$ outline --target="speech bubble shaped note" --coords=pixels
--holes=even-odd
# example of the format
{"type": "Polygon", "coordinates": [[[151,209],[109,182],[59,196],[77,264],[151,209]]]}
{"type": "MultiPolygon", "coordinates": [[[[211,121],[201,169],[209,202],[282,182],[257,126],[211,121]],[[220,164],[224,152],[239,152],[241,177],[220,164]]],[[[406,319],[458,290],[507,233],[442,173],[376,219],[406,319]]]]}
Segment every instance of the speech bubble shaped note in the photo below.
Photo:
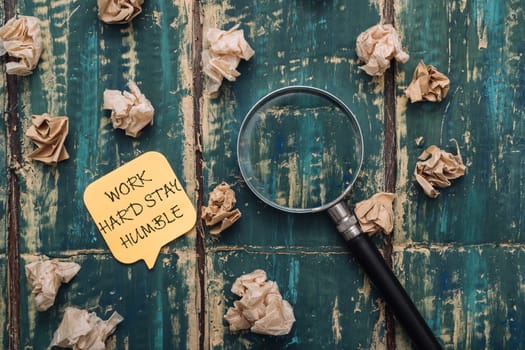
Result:
{"type": "Polygon", "coordinates": [[[195,225],[197,217],[196,211],[167,160],[163,155],[157,152],[147,152],[107,174],[87,186],[84,195],[84,202],[90,214],[116,260],[129,265],[139,260],[144,260],[148,268],[152,269],[162,247],[166,244],[191,230],[195,225]]]}

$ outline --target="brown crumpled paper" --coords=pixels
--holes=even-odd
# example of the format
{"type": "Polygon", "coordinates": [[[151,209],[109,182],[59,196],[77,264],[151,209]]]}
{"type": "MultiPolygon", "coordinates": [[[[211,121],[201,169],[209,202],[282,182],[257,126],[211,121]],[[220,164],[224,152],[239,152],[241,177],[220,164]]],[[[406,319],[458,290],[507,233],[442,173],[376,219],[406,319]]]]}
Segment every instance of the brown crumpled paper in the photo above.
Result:
{"type": "Polygon", "coordinates": [[[292,306],[285,300],[283,300],[275,281],[267,281],[266,272],[260,269],[248,274],[243,275],[236,279],[232,287],[231,291],[242,298],[234,302],[234,307],[230,307],[224,317],[229,322],[231,331],[236,331],[245,329],[249,329],[255,333],[269,335],[284,335],[289,333],[295,320],[292,306]]]}
{"type": "Polygon", "coordinates": [[[454,139],[457,149],[457,156],[440,149],[434,145],[429,146],[419,157],[414,173],[417,181],[423,189],[426,195],[432,198],[438,197],[440,193],[435,187],[444,188],[451,185],[449,180],[459,178],[465,174],[466,167],[463,163],[457,142],[454,139]]]}
{"type": "Polygon", "coordinates": [[[106,23],[111,24],[120,24],[127,23],[131,22],[134,18],[142,12],[141,6],[144,2],[144,0],[98,0],[98,15],[99,19],[106,23]]]}
{"type": "Polygon", "coordinates": [[[436,68],[431,65],[426,66],[423,61],[420,61],[415,70],[413,76],[413,80],[405,91],[405,95],[409,98],[412,103],[420,101],[440,102],[445,98],[449,90],[450,82],[449,78],[436,70],[436,68]]]}
{"type": "Polygon", "coordinates": [[[49,348],[55,347],[70,348],[76,350],[106,350],[105,340],[115,331],[118,324],[123,321],[123,317],[115,311],[108,320],[104,321],[94,313],[72,307],[67,307],[62,320],[58,328],[55,332],[49,348]]]}
{"type": "Polygon", "coordinates": [[[141,92],[135,82],[129,80],[128,85],[130,92],[124,91],[105,89],[103,97],[103,109],[111,110],[111,119],[113,127],[125,130],[126,135],[133,137],[137,137],[142,129],[149,124],[153,125],[154,109],[151,103],[141,92]]]}
{"type": "Polygon", "coordinates": [[[25,272],[35,298],[36,307],[38,311],[44,311],[50,308],[53,304],[59,289],[62,283],[67,283],[77,274],[80,269],[80,265],[73,262],[64,262],[54,259],[52,260],[48,260],[33,262],[25,266],[25,272]]]}
{"type": "Polygon", "coordinates": [[[227,182],[222,182],[214,188],[210,195],[208,203],[208,207],[202,207],[202,212],[201,217],[207,226],[215,226],[210,229],[210,234],[217,235],[235,223],[242,215],[239,209],[233,209],[236,203],[235,194],[227,182]]]}
{"type": "Polygon", "coordinates": [[[26,136],[28,137],[37,145],[37,149],[32,152],[29,156],[31,158],[42,162],[48,165],[55,165],[60,161],[68,159],[69,155],[65,147],[65,140],[68,134],[68,125],[69,119],[65,116],[51,116],[46,113],[45,114],[32,116],[32,125],[27,129],[26,136]]]}
{"type": "Polygon", "coordinates": [[[371,198],[357,203],[354,211],[363,232],[374,233],[382,229],[386,233],[391,233],[393,230],[393,222],[394,214],[392,206],[392,203],[394,199],[394,193],[381,192],[374,194],[371,198]]]}
{"type": "Polygon", "coordinates": [[[7,74],[23,76],[30,75],[37,65],[43,49],[41,34],[40,23],[38,18],[31,16],[17,16],[10,19],[0,30],[0,55],[7,53],[12,57],[16,58],[19,60],[6,63],[6,70],[7,74]]]}
{"type": "Polygon", "coordinates": [[[210,46],[202,52],[203,71],[207,76],[205,92],[212,97],[216,96],[224,78],[230,81],[235,81],[240,74],[236,69],[241,59],[249,60],[255,53],[245,39],[243,30],[238,30],[239,23],[229,30],[225,31],[214,28],[210,28],[206,33],[206,38],[210,46]]]}
{"type": "Polygon", "coordinates": [[[390,60],[394,58],[396,61],[404,63],[408,61],[409,55],[403,50],[399,36],[394,27],[390,24],[378,24],[363,32],[359,35],[356,41],[356,52],[359,59],[366,64],[358,68],[363,70],[368,74],[372,76],[381,76],[390,66],[390,60]]]}

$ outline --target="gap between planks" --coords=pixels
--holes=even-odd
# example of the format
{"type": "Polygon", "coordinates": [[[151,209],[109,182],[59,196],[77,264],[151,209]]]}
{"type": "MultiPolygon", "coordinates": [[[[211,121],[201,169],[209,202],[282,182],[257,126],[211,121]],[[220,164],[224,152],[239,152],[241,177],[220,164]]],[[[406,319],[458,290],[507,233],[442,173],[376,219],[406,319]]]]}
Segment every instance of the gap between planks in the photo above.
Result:
{"type": "MultiPolygon", "coordinates": [[[[396,121],[396,84],[395,80],[396,68],[395,60],[391,60],[391,68],[386,71],[384,77],[384,160],[385,192],[396,193],[397,169],[396,121]]],[[[389,350],[394,350],[396,345],[394,315],[390,307],[387,304],[383,309],[385,313],[386,347],[389,350]]],[[[383,0],[383,23],[395,25],[395,21],[394,0],[383,0]]],[[[383,254],[388,266],[392,269],[393,263],[392,253],[393,251],[393,238],[395,231],[389,235],[384,235],[383,239],[385,244],[383,254]]]]}
{"type": "MultiPolygon", "coordinates": [[[[5,110],[4,114],[6,131],[7,177],[8,196],[7,201],[7,298],[8,302],[7,323],[8,345],[9,350],[20,350],[20,263],[19,240],[19,218],[20,190],[18,174],[22,158],[21,154],[21,146],[19,142],[18,103],[17,98],[18,84],[17,75],[5,75],[5,80],[6,84],[5,88],[4,105],[5,110]]],[[[15,11],[16,5],[16,0],[4,0],[4,4],[5,14],[4,23],[10,18],[16,15],[15,11]]]]}

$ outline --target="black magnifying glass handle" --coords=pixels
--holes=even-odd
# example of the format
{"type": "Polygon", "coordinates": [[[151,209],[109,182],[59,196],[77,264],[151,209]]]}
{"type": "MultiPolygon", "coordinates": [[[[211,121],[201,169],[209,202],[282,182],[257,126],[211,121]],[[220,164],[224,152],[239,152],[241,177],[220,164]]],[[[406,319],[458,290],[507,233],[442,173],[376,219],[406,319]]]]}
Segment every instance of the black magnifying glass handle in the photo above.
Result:
{"type": "Polygon", "coordinates": [[[362,232],[355,216],[343,202],[339,202],[334,206],[328,209],[329,214],[336,223],[338,231],[341,233],[347,242],[351,252],[359,263],[371,281],[380,293],[382,297],[392,310],[395,316],[407,332],[417,349],[426,350],[443,349],[434,335],[399,281],[388,266],[378,249],[371,241],[368,235],[362,232]]]}

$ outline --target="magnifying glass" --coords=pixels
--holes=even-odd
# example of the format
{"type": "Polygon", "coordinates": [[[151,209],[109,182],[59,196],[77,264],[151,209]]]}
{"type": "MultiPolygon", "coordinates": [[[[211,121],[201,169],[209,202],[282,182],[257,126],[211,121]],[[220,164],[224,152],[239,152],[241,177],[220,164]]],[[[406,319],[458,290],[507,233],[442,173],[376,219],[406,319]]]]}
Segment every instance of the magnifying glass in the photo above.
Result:
{"type": "Polygon", "coordinates": [[[321,89],[305,86],[290,86],[273,91],[259,100],[248,112],[240,128],[237,146],[238,163],[244,180],[253,193],[266,204],[283,211],[293,213],[312,213],[327,211],[335,223],[338,231],[345,239],[351,252],[372,281],[418,348],[427,350],[442,349],[439,343],[406,292],[366,233],[363,233],[355,216],[345,203],[344,199],[350,191],[362,166],[364,150],[362,133],[355,115],[340,99],[321,89]]]}

